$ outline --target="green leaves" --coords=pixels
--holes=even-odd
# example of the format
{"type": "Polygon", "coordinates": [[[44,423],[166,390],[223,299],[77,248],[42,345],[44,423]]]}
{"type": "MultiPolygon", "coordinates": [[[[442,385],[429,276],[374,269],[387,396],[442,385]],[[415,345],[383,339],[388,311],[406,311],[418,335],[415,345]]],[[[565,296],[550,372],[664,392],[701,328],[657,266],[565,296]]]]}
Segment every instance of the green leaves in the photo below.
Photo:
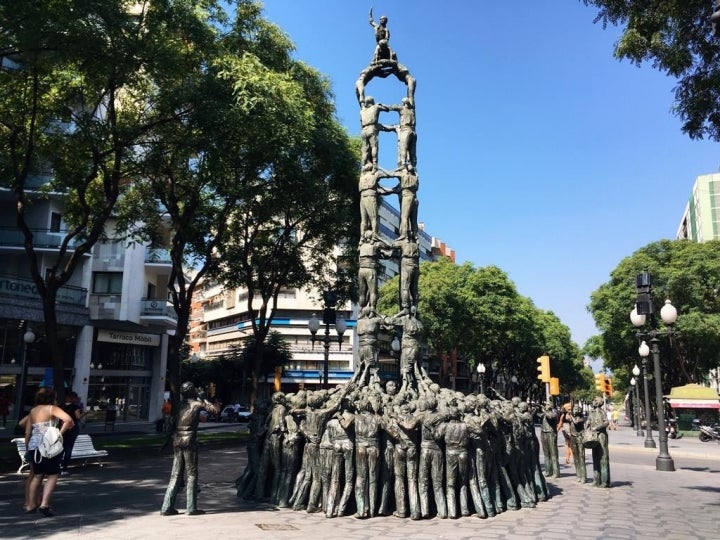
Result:
{"type": "MultiPolygon", "coordinates": [[[[535,380],[535,359],[544,353],[551,355],[554,376],[560,376],[563,387],[567,390],[574,388],[576,383],[585,384],[578,373],[581,368],[577,362],[580,357],[578,348],[571,340],[569,329],[553,314],[536,308],[531,300],[519,294],[505,272],[494,266],[475,268],[469,262],[458,266],[445,258],[434,262],[421,264],[419,287],[420,302],[418,312],[426,331],[426,342],[435,358],[454,352],[461,359],[469,362],[472,368],[481,362],[493,371],[503,373],[508,379],[514,375],[518,378],[520,385],[528,389],[535,380]]],[[[396,277],[381,287],[378,306],[381,313],[392,314],[397,308],[397,296],[398,278],[396,277]]]]}
{"type": "Polygon", "coordinates": [[[662,0],[650,2],[643,0],[582,0],[584,4],[598,7],[597,21],[602,22],[603,26],[610,25],[624,26],[624,31],[617,44],[614,53],[618,59],[628,59],[636,64],[651,62],[654,68],[661,70],[678,81],[675,93],[674,112],[683,122],[683,131],[693,138],[709,138],[720,140],[720,45],[713,33],[710,21],[713,5],[706,0],[662,0]]]}
{"type": "Polygon", "coordinates": [[[592,294],[589,308],[601,333],[590,341],[585,350],[594,357],[602,357],[607,368],[616,369],[631,367],[640,360],[637,351],[638,341],[628,315],[636,302],[635,276],[646,270],[652,274],[655,305],[659,328],[663,326],[659,319],[659,311],[666,299],[670,299],[678,311],[677,333],[672,340],[661,339],[661,357],[663,364],[664,383],[669,386],[697,382],[707,370],[717,366],[720,356],[720,242],[714,241],[702,243],[664,240],[647,245],[621,261],[611,274],[611,279],[592,294]]]}

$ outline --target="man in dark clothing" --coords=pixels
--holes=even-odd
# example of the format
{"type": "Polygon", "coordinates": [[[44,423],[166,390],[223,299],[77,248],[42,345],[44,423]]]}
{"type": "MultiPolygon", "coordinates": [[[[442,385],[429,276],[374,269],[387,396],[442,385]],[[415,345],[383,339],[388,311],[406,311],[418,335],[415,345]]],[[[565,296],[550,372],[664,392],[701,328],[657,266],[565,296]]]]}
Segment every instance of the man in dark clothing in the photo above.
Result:
{"type": "Polygon", "coordinates": [[[69,473],[67,470],[71,457],[72,451],[80,429],[80,421],[82,417],[82,413],[80,408],[77,404],[77,392],[71,391],[66,393],[64,403],[61,407],[74,421],[73,427],[65,432],[63,436],[63,443],[64,453],[61,462],[61,474],[65,475],[69,473]]]}

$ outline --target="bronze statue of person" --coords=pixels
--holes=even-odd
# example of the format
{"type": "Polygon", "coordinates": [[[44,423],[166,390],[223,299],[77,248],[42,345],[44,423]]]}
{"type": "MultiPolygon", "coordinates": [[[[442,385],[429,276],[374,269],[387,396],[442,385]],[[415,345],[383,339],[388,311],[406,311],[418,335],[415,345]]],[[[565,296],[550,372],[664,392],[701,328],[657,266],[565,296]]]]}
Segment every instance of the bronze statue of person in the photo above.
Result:
{"type": "Polygon", "coordinates": [[[458,516],[458,498],[460,503],[460,512],[462,516],[470,515],[468,502],[469,468],[468,454],[469,432],[468,425],[462,420],[462,412],[464,408],[462,401],[457,401],[457,407],[451,407],[448,418],[438,426],[436,436],[441,437],[444,443],[445,455],[445,491],[449,518],[456,519],[458,516]]]}
{"type": "Polygon", "coordinates": [[[401,315],[410,314],[412,310],[417,308],[418,302],[419,262],[419,245],[417,241],[409,237],[405,237],[404,239],[393,242],[393,247],[399,248],[401,256],[400,271],[400,285],[401,315]]]}
{"type": "Polygon", "coordinates": [[[398,168],[402,168],[405,164],[409,164],[416,168],[417,162],[416,149],[417,137],[416,128],[415,109],[410,98],[403,98],[400,105],[390,105],[386,107],[391,111],[399,112],[399,122],[397,125],[387,126],[388,130],[392,130],[396,132],[398,139],[398,145],[397,164],[398,168]]]}
{"type": "Polygon", "coordinates": [[[379,476],[379,443],[380,431],[383,427],[383,419],[380,415],[381,409],[381,399],[379,395],[372,393],[360,400],[354,421],[355,433],[356,479],[355,488],[356,512],[355,517],[361,519],[376,516],[377,487],[379,476]]]}
{"type": "Polygon", "coordinates": [[[259,466],[255,490],[255,500],[262,501],[268,498],[267,492],[268,476],[272,471],[272,478],[269,498],[276,503],[280,484],[280,473],[282,450],[282,439],[287,430],[285,420],[288,410],[285,394],[277,391],[272,397],[273,406],[267,419],[265,440],[259,466]]]}
{"type": "Polygon", "coordinates": [[[595,397],[592,402],[592,407],[586,422],[585,429],[595,431],[598,435],[598,444],[592,448],[593,470],[593,486],[600,487],[610,488],[610,482],[609,451],[607,429],[609,424],[606,413],[602,409],[604,401],[602,397],[595,397]]]}
{"type": "Polygon", "coordinates": [[[431,395],[426,395],[418,399],[418,410],[416,417],[420,423],[421,443],[419,462],[419,492],[422,518],[430,518],[430,495],[432,490],[438,518],[444,519],[448,517],[447,503],[444,492],[443,464],[443,453],[436,436],[435,431],[439,424],[445,420],[445,414],[437,411],[437,399],[431,395]]]}
{"type": "Polygon", "coordinates": [[[361,233],[364,237],[365,231],[371,231],[373,239],[379,239],[379,231],[378,210],[379,206],[378,195],[381,194],[391,193],[392,191],[379,185],[380,178],[390,178],[395,176],[387,171],[379,170],[370,163],[366,163],[363,167],[359,180],[361,233]]]}
{"type": "Polygon", "coordinates": [[[495,506],[490,494],[488,477],[492,474],[495,467],[489,435],[491,416],[487,408],[488,400],[483,394],[475,398],[472,394],[466,397],[467,404],[464,421],[468,427],[469,437],[470,491],[476,511],[477,516],[481,518],[492,517],[496,515],[495,506]]]}
{"type": "Polygon", "coordinates": [[[306,464],[305,475],[293,502],[293,510],[300,510],[307,500],[306,511],[310,513],[319,511],[321,506],[322,475],[319,448],[321,439],[326,423],[339,408],[343,394],[351,388],[347,384],[343,393],[338,392],[330,397],[325,404],[326,394],[315,392],[308,397],[304,420],[300,426],[300,430],[306,439],[305,450],[306,464]]]}
{"type": "Polygon", "coordinates": [[[584,429],[585,420],[580,406],[576,405],[572,408],[572,412],[566,415],[569,421],[567,424],[569,437],[577,479],[577,483],[585,483],[586,477],[585,449],[581,440],[581,436],[584,429]]]}
{"type": "Polygon", "coordinates": [[[184,472],[186,491],[186,515],[196,515],[205,513],[196,506],[197,486],[197,431],[199,422],[200,412],[204,410],[215,414],[219,413],[215,405],[206,400],[203,392],[198,393],[193,383],[185,381],[180,388],[181,401],[177,413],[177,420],[173,433],[173,445],[174,457],[170,481],[166,491],[160,515],[174,515],[178,513],[175,507],[175,500],[180,484],[181,477],[184,472]]]}
{"type": "Polygon", "coordinates": [[[541,418],[541,442],[543,449],[546,476],[556,478],[559,476],[559,461],[557,439],[557,433],[558,413],[552,403],[548,402],[543,407],[541,418]]]}
{"type": "MultiPolygon", "coordinates": [[[[289,506],[289,500],[298,466],[302,458],[302,438],[299,431],[299,425],[292,414],[287,414],[284,421],[285,422],[286,432],[282,441],[280,473],[280,488],[278,493],[277,502],[278,507],[285,508],[289,506]]],[[[295,400],[298,396],[293,396],[292,405],[296,407],[295,400]]]]}
{"type": "Polygon", "coordinates": [[[521,440],[521,455],[523,472],[530,494],[534,491],[535,497],[535,502],[540,501],[545,501],[549,496],[549,491],[539,462],[540,444],[535,432],[534,419],[534,412],[530,407],[528,403],[523,401],[517,405],[517,414],[522,425],[523,433],[521,440]]]}
{"type": "MultiPolygon", "coordinates": [[[[399,235],[396,241],[409,239],[416,242],[418,229],[417,220],[418,209],[419,203],[417,197],[417,192],[419,188],[419,182],[414,165],[408,164],[395,171],[400,180],[399,185],[391,191],[400,194],[400,202],[401,214],[399,228],[399,235]]],[[[412,254],[413,258],[418,254],[412,254]]]]}
{"type": "Polygon", "coordinates": [[[342,410],[335,413],[334,417],[329,420],[326,427],[333,445],[330,486],[326,503],[326,517],[330,518],[345,515],[349,501],[353,491],[355,480],[354,453],[354,434],[352,427],[354,419],[352,399],[346,399],[342,410]],[[338,503],[338,495],[342,489],[340,498],[338,503]]]}
{"type": "Polygon", "coordinates": [[[375,312],[378,298],[378,277],[379,259],[384,258],[389,258],[392,252],[389,245],[380,238],[375,236],[372,231],[368,229],[363,231],[358,248],[359,253],[358,288],[358,293],[359,297],[358,302],[360,309],[368,308],[368,311],[375,312]]]}
{"type": "Polygon", "coordinates": [[[371,7],[369,15],[369,23],[373,28],[376,41],[377,44],[374,52],[372,62],[376,63],[382,60],[386,60],[397,61],[397,55],[389,49],[390,32],[387,26],[387,17],[383,15],[379,19],[379,23],[376,23],[373,16],[371,7]]]}
{"type": "Polygon", "coordinates": [[[376,104],[373,97],[367,95],[363,102],[360,110],[361,128],[361,143],[362,141],[361,161],[363,165],[371,165],[372,170],[376,170],[378,166],[378,133],[380,130],[387,131],[390,129],[379,123],[380,112],[386,112],[389,110],[387,106],[382,104],[376,104]]]}
{"type": "Polygon", "coordinates": [[[360,317],[358,317],[356,325],[358,337],[358,356],[359,364],[352,381],[360,381],[360,384],[367,384],[371,369],[377,367],[378,363],[377,359],[378,335],[383,319],[375,314],[375,312],[368,307],[361,309],[360,317]]]}
{"type": "Polygon", "coordinates": [[[403,327],[401,343],[400,366],[400,371],[402,379],[402,385],[400,390],[400,394],[404,394],[411,386],[414,380],[421,380],[421,375],[419,368],[419,362],[422,346],[423,325],[415,315],[415,309],[413,306],[408,313],[385,319],[385,323],[403,327]]]}
{"type": "Polygon", "coordinates": [[[396,506],[395,517],[406,518],[409,510],[410,518],[417,521],[422,517],[419,499],[418,482],[418,441],[419,423],[412,417],[416,405],[412,402],[404,402],[394,406],[393,412],[388,415],[386,429],[387,433],[395,439],[394,488],[396,506]]]}
{"type": "Polygon", "coordinates": [[[245,469],[240,477],[236,479],[235,483],[237,490],[237,496],[246,499],[251,499],[254,497],[261,458],[267,428],[266,423],[270,408],[270,403],[264,399],[256,399],[254,403],[253,410],[249,420],[249,438],[246,446],[247,450],[248,461],[245,469]]]}

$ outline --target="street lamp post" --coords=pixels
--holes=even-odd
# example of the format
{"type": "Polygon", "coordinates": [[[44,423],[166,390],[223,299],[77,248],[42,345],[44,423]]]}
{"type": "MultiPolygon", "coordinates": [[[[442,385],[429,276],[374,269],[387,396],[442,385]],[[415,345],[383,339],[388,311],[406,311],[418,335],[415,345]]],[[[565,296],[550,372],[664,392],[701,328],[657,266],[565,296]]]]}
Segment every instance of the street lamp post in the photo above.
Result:
{"type": "MultiPolygon", "coordinates": [[[[325,324],[325,331],[323,339],[324,349],[324,361],[322,383],[323,388],[327,389],[328,385],[329,370],[330,332],[330,326],[334,324],[338,337],[339,348],[341,348],[343,335],[346,329],[346,321],[342,316],[338,317],[335,307],[337,299],[336,295],[334,291],[325,291],[323,295],[325,306],[323,314],[323,324],[325,324]]],[[[308,327],[312,335],[311,339],[313,347],[316,340],[316,334],[320,326],[320,322],[314,313],[308,322],[308,327]]]]}
{"type": "Polygon", "coordinates": [[[34,342],[36,338],[35,334],[28,326],[27,321],[23,321],[21,328],[23,334],[20,354],[21,366],[21,371],[16,396],[16,401],[15,408],[18,422],[22,419],[24,410],[24,390],[26,383],[28,367],[27,364],[27,349],[28,345],[34,342]]]}
{"type": "MultiPolygon", "coordinates": [[[[634,326],[640,328],[645,324],[646,315],[650,315],[650,330],[644,334],[638,330],[638,337],[650,337],[650,347],[644,340],[640,346],[639,351],[644,367],[648,356],[652,351],[654,370],[658,424],[658,437],[660,445],[659,453],[656,459],[656,470],[671,472],[675,470],[673,460],[669,453],[667,435],[665,429],[664,409],[660,367],[659,336],[664,334],[657,329],[657,323],[653,308],[653,299],[651,287],[651,278],[649,273],[645,272],[637,277],[638,301],[631,314],[631,320],[634,326]]],[[[677,319],[677,310],[667,299],[660,312],[660,316],[667,329],[667,336],[672,335],[674,325],[677,319]]],[[[650,431],[649,410],[648,412],[647,427],[650,431]]]]}
{"type": "Polygon", "coordinates": [[[486,368],[484,364],[485,363],[479,363],[476,368],[478,376],[479,388],[479,392],[480,394],[484,394],[484,379],[486,368]]]}
{"type": "Polygon", "coordinates": [[[634,415],[636,427],[636,436],[644,436],[640,423],[640,409],[638,381],[638,377],[640,374],[640,368],[635,364],[632,370],[633,376],[631,383],[633,387],[634,391],[634,415]]]}

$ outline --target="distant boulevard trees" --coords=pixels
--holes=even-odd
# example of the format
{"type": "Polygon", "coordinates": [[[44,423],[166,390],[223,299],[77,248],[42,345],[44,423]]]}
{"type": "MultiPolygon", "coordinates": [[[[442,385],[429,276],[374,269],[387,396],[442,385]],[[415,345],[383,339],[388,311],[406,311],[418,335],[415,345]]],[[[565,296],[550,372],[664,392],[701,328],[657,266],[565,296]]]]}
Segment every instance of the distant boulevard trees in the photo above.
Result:
{"type": "MultiPolygon", "coordinates": [[[[683,240],[663,240],[649,244],[622,260],[611,273],[610,280],[592,293],[589,308],[601,333],[590,340],[585,351],[593,357],[603,358],[605,367],[627,374],[634,364],[639,364],[638,343],[629,315],[636,301],[635,276],[647,270],[652,276],[657,313],[666,299],[671,299],[679,314],[673,339],[660,338],[660,347],[664,390],[669,391],[670,387],[699,381],[709,370],[717,367],[720,362],[720,241],[699,243],[683,240]]],[[[658,316],[658,325],[662,329],[663,325],[658,316]]]]}
{"type": "MultiPolygon", "coordinates": [[[[419,315],[424,325],[426,342],[432,362],[437,361],[444,355],[454,355],[470,364],[471,371],[479,362],[486,365],[486,380],[493,381],[500,373],[508,382],[514,374],[523,393],[531,390],[537,381],[536,359],[543,354],[550,354],[552,374],[560,379],[562,393],[569,393],[582,388],[587,384],[579,348],[571,339],[570,331],[553,313],[538,309],[529,298],[521,296],[506,274],[495,266],[477,268],[469,263],[457,265],[444,258],[434,262],[421,264],[419,286],[419,315]]],[[[381,287],[378,308],[383,314],[392,314],[392,309],[397,309],[398,281],[396,276],[381,287]]],[[[543,396],[539,386],[535,391],[536,396],[543,396]]]]}

